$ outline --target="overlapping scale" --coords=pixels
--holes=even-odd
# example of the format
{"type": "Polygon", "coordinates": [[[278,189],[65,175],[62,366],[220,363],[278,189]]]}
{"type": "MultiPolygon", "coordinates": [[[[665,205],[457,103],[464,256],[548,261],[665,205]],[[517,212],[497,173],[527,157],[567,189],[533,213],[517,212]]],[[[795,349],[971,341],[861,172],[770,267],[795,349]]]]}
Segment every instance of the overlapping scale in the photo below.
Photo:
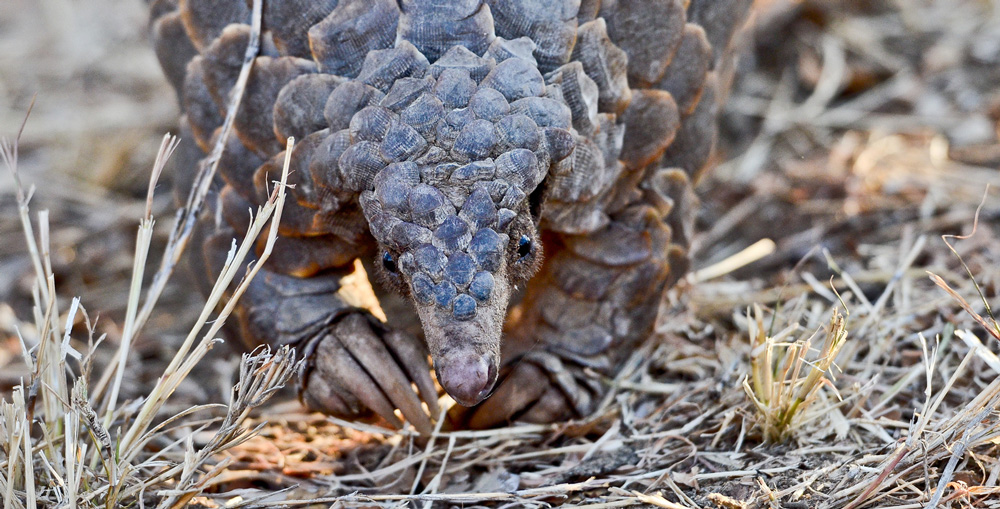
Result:
{"type": "Polygon", "coordinates": [[[203,152],[207,153],[210,149],[210,141],[216,129],[222,125],[224,119],[220,108],[216,103],[205,80],[204,58],[198,55],[187,65],[187,72],[181,93],[182,97],[182,104],[186,114],[189,126],[196,142],[203,152]]]}
{"type": "Polygon", "coordinates": [[[685,115],[690,113],[698,103],[705,81],[705,77],[712,64],[712,51],[704,31],[700,26],[690,23],[685,26],[683,38],[670,64],[660,80],[654,86],[671,93],[681,113],[685,115]]]}
{"type": "Polygon", "coordinates": [[[327,128],[329,124],[324,114],[325,107],[332,92],[346,80],[334,75],[309,73],[297,77],[286,84],[280,91],[275,101],[273,114],[274,132],[279,140],[293,137],[300,139],[314,132],[327,128]]]}
{"type": "Polygon", "coordinates": [[[392,0],[340,0],[336,7],[322,20],[308,29],[308,39],[312,54],[322,72],[348,77],[356,77],[368,53],[375,50],[391,47],[395,40],[399,14],[397,3],[392,0]]]}
{"type": "Polygon", "coordinates": [[[482,54],[495,37],[494,33],[493,18],[489,8],[480,0],[460,0],[444,2],[437,0],[402,0],[400,4],[402,11],[397,32],[397,43],[402,40],[412,43],[432,63],[454,46],[461,46],[467,48],[474,54],[482,54]]]}
{"type": "Polygon", "coordinates": [[[537,61],[534,56],[536,45],[534,41],[528,37],[519,37],[515,39],[506,39],[498,36],[489,47],[484,58],[492,59],[495,63],[499,63],[510,58],[521,58],[537,66],[537,61]]]}
{"type": "Polygon", "coordinates": [[[625,52],[614,44],[608,36],[606,23],[603,17],[579,26],[577,43],[573,52],[573,60],[580,62],[587,75],[596,83],[598,90],[598,108],[600,112],[621,114],[627,106],[632,94],[627,79],[627,64],[628,58],[625,52]]]}
{"type": "Polygon", "coordinates": [[[608,34],[611,40],[628,55],[628,76],[630,84],[633,88],[643,88],[648,87],[660,79],[678,47],[683,36],[685,21],[685,0],[617,0],[601,3],[600,16],[606,20],[608,34]]]}
{"type": "Polygon", "coordinates": [[[283,55],[307,58],[311,57],[308,34],[308,30],[327,16],[338,4],[338,0],[282,0],[263,2],[262,24],[264,30],[269,31],[276,47],[283,55]]]}
{"type": "Polygon", "coordinates": [[[500,269],[508,248],[509,237],[506,233],[518,211],[527,209],[527,197],[548,174],[549,163],[572,155],[571,111],[556,100],[546,97],[546,83],[532,61],[512,53],[499,63],[488,52],[481,58],[466,48],[447,52],[431,65],[404,39],[396,48],[371,52],[357,78],[335,89],[326,104],[329,112],[331,102],[350,106],[336,108],[346,113],[362,105],[364,92],[355,82],[386,91],[382,100],[357,109],[348,124],[349,144],[337,161],[335,172],[346,187],[361,191],[361,203],[373,235],[384,246],[397,251],[400,270],[410,275],[411,290],[417,299],[447,309],[458,320],[472,319],[483,302],[489,302],[496,281],[493,272],[500,269]]]}
{"type": "Polygon", "coordinates": [[[201,50],[203,74],[203,80],[217,105],[222,109],[228,101],[228,95],[236,83],[245,55],[250,33],[250,26],[243,24],[233,24],[225,27],[220,35],[212,41],[209,46],[201,50]]]}
{"type": "Polygon", "coordinates": [[[400,78],[411,77],[419,78],[424,75],[429,65],[427,58],[422,54],[411,44],[405,41],[400,41],[392,48],[370,51],[366,56],[357,80],[378,89],[383,93],[388,92],[392,85],[400,78]]]}
{"type": "Polygon", "coordinates": [[[194,46],[200,51],[205,51],[229,24],[250,24],[250,10],[246,2],[242,0],[180,0],[178,4],[179,12],[190,39],[194,46]]]}
{"type": "Polygon", "coordinates": [[[492,11],[497,35],[510,39],[526,36],[530,38],[536,46],[534,53],[542,72],[547,72],[567,62],[572,51],[576,35],[579,0],[487,0],[492,11]]]}
{"type": "Polygon", "coordinates": [[[548,90],[549,96],[558,101],[565,104],[570,110],[574,128],[581,134],[587,136],[593,133],[597,123],[598,104],[600,91],[597,84],[585,72],[583,66],[580,62],[572,62],[555,70],[547,76],[548,90]]]}
{"type": "Polygon", "coordinates": [[[637,89],[623,117],[625,130],[620,158],[625,165],[632,169],[642,169],[661,156],[673,140],[679,126],[680,117],[676,103],[669,92],[653,89],[637,89]]]}
{"type": "Polygon", "coordinates": [[[470,78],[477,83],[481,81],[492,68],[494,64],[487,59],[482,58],[464,46],[458,45],[451,48],[447,51],[431,65],[430,70],[431,75],[435,79],[439,78],[444,71],[450,69],[465,69],[469,74],[470,78]]]}
{"type": "Polygon", "coordinates": [[[714,147],[716,133],[715,120],[717,108],[715,97],[716,93],[714,73],[709,73],[705,80],[705,84],[698,103],[694,110],[683,118],[674,140],[665,152],[660,163],[660,167],[668,168],[672,167],[681,168],[695,180],[707,161],[714,147]]]}
{"type": "Polygon", "coordinates": [[[335,89],[328,97],[323,109],[323,115],[329,127],[333,132],[348,128],[352,119],[357,112],[370,105],[378,103],[383,96],[381,92],[370,86],[357,81],[348,81],[335,89]]]}
{"type": "Polygon", "coordinates": [[[186,66],[199,52],[192,43],[182,22],[180,13],[176,11],[169,11],[160,16],[154,17],[151,28],[154,44],[154,50],[166,77],[179,95],[179,99],[183,100],[180,95],[185,79],[186,66]]]}
{"type": "Polygon", "coordinates": [[[239,194],[248,199],[256,198],[258,194],[255,188],[254,175],[259,167],[266,161],[248,149],[235,137],[230,137],[227,141],[219,162],[218,173],[229,187],[236,190],[239,194]]]}
{"type": "Polygon", "coordinates": [[[234,129],[237,136],[247,147],[262,157],[267,157],[284,147],[285,141],[275,136],[273,115],[276,102],[283,87],[295,78],[305,74],[314,73],[317,69],[312,61],[294,57],[273,57],[262,56],[255,60],[238,110],[234,120],[234,129]]]}

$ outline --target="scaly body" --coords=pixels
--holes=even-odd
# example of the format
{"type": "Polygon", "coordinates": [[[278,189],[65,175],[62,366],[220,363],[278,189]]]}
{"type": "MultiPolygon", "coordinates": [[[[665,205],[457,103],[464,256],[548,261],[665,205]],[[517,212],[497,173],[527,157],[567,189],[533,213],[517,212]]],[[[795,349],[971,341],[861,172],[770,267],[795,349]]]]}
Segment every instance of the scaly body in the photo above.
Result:
{"type": "MultiPolygon", "coordinates": [[[[265,0],[262,44],[220,166],[217,190],[198,229],[196,265],[208,274],[217,269],[232,239],[245,229],[248,208],[262,200],[283,159],[283,140],[291,135],[300,140],[292,154],[292,189],[275,254],[241,303],[237,333],[246,345],[292,343],[309,357],[301,395],[312,408],[347,417],[380,416],[396,426],[395,408],[423,432],[432,426],[420,400],[434,413],[436,400],[427,353],[444,389],[466,408],[452,412],[455,425],[481,427],[516,419],[545,422],[588,413],[605,389],[588,371],[609,375],[651,331],[663,293],[686,271],[692,207],[691,185],[706,164],[714,144],[716,111],[731,63],[730,39],[749,8],[749,0],[488,1],[265,0]],[[419,318],[423,339],[394,329],[344,299],[340,284],[358,258],[372,259],[381,285],[407,297],[419,318]]],[[[152,7],[157,53],[184,106],[183,130],[192,141],[181,163],[180,186],[215,141],[249,36],[249,8],[243,0],[157,0],[152,7]]]]}

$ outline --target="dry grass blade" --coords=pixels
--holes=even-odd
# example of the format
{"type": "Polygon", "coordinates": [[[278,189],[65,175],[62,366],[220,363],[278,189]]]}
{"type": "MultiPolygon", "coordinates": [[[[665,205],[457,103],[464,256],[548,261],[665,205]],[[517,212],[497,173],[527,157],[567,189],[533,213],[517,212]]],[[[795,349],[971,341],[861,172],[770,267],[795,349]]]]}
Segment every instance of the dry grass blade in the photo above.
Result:
{"type": "Polygon", "coordinates": [[[200,494],[212,479],[221,472],[222,463],[199,477],[197,474],[213,456],[244,443],[258,433],[263,423],[251,429],[243,426],[251,410],[263,404],[297,372],[302,362],[296,362],[294,349],[283,347],[273,353],[266,346],[252,353],[243,355],[239,381],[235,388],[227,414],[218,430],[206,446],[196,453],[187,455],[184,464],[173,468],[181,472],[175,488],[169,491],[170,495],[159,504],[160,508],[181,508],[192,498],[200,494]]]}
{"type": "Polygon", "coordinates": [[[794,434],[797,422],[816,399],[818,391],[824,386],[832,386],[832,382],[827,378],[838,354],[847,339],[846,319],[837,309],[833,311],[821,350],[816,359],[809,360],[813,336],[802,340],[790,340],[791,336],[799,329],[795,323],[772,336],[765,332],[763,313],[759,306],[755,306],[753,317],[747,316],[752,341],[751,362],[751,376],[744,379],[743,386],[758,412],[760,427],[767,442],[784,442],[794,434]]]}
{"type": "Polygon", "coordinates": [[[975,311],[971,304],[957,292],[951,288],[943,278],[931,272],[927,272],[932,281],[950,295],[991,335],[1000,342],[1000,326],[982,289],[976,280],[975,276],[949,239],[965,240],[974,237],[978,228],[980,214],[988,196],[989,186],[987,186],[982,199],[974,214],[972,230],[968,235],[942,235],[942,239],[954,256],[958,259],[977,292],[990,320],[988,321],[975,311]]]}
{"type": "Polygon", "coordinates": [[[103,423],[105,427],[111,424],[113,413],[118,402],[118,397],[124,373],[127,356],[130,351],[132,342],[139,332],[139,328],[136,319],[143,278],[153,234],[154,222],[151,211],[153,192],[160,175],[167,161],[177,146],[179,141],[176,137],[165,135],[154,163],[153,171],[147,193],[146,210],[138,229],[136,241],[136,250],[133,263],[129,296],[119,349],[116,353],[116,367],[110,395],[105,402],[106,411],[103,423]]]}
{"type": "MultiPolygon", "coordinates": [[[[155,454],[144,447],[149,441],[164,438],[171,419],[153,427],[163,405],[194,366],[217,341],[217,334],[234,306],[272,250],[285,197],[289,166],[287,157],[280,181],[252,219],[246,238],[234,246],[211,299],[154,391],[139,404],[119,406],[118,401],[130,349],[149,313],[174,265],[169,261],[183,250],[184,234],[173,237],[144,305],[140,306],[142,283],[153,236],[153,192],[164,165],[178,143],[175,137],[164,136],[148,187],[145,210],[139,226],[121,342],[112,362],[96,387],[103,419],[87,394],[93,350],[84,356],[72,348],[73,325],[81,311],[93,346],[93,328],[78,298],[72,300],[65,316],[58,309],[47,212],[38,213],[38,235],[28,213],[32,191],[24,192],[17,169],[17,139],[0,143],[0,155],[14,179],[18,209],[32,265],[35,269],[33,336],[21,337],[23,356],[32,377],[14,389],[11,403],[2,402],[0,426],[0,486],[4,507],[33,509],[40,505],[119,507],[144,502],[143,497],[170,484],[176,495],[162,494],[161,507],[177,506],[205,489],[224,468],[225,462],[208,465],[214,455],[245,442],[260,428],[243,425],[252,409],[264,403],[298,370],[294,350],[261,351],[245,357],[240,381],[228,410],[212,440],[197,449],[191,446],[183,461],[172,460],[172,445],[155,454]],[[269,230],[266,246],[255,265],[245,263],[263,229],[269,230]],[[66,374],[71,371],[66,359],[78,361],[81,372],[70,390],[66,374]],[[40,434],[31,433],[31,422],[40,422],[40,434]],[[119,419],[129,425],[112,429],[119,419]],[[215,309],[220,309],[211,324],[207,324],[215,309]]],[[[213,420],[200,424],[190,416],[202,407],[179,413],[175,418],[205,429],[213,420]]],[[[204,192],[197,192],[189,206],[187,219],[192,220],[204,198],[204,192]]],[[[243,71],[243,86],[257,46],[252,42],[243,71]]],[[[255,2],[256,30],[260,30],[261,1],[255,2]]],[[[238,92],[228,116],[230,125],[238,102],[238,92]]],[[[290,156],[295,140],[289,139],[288,152],[290,156]]]]}
{"type": "Polygon", "coordinates": [[[178,264],[190,238],[217,170],[227,141],[232,134],[236,113],[239,109],[254,61],[259,52],[261,31],[263,0],[252,0],[251,29],[247,46],[237,80],[230,92],[224,120],[210,154],[198,164],[201,165],[184,206],[177,213],[166,251],[155,275],[145,301],[136,318],[137,327],[141,327],[150,316],[174,268],[178,264]]]}
{"type": "MultiPolygon", "coordinates": [[[[145,460],[144,445],[163,430],[159,427],[148,429],[171,393],[209,349],[229,313],[273,247],[287,187],[288,159],[278,184],[252,221],[247,237],[234,250],[199,323],[192,329],[187,346],[179,352],[173,365],[135,415],[126,416],[132,423],[120,437],[109,432],[107,424],[117,412],[131,411],[114,405],[128,351],[126,338],[107,374],[115,373],[111,398],[102,421],[87,397],[86,378],[78,378],[71,392],[65,386],[66,357],[82,358],[70,345],[73,322],[81,304],[74,298],[62,326],[56,315],[54,279],[48,257],[48,237],[44,214],[40,214],[41,240],[37,245],[27,229],[29,243],[40,256],[37,264],[44,272],[35,288],[37,330],[43,333],[34,363],[26,345],[23,354],[32,367],[32,381],[15,389],[13,403],[3,403],[3,419],[0,430],[7,453],[0,478],[5,507],[34,508],[38,499],[36,467],[42,469],[57,487],[58,500],[89,504],[102,500],[109,508],[134,499],[149,489],[173,478],[184,500],[202,491],[223,466],[216,465],[201,475],[207,460],[220,452],[245,442],[259,429],[242,426],[252,409],[262,404],[298,370],[294,350],[262,351],[245,357],[240,380],[228,412],[213,440],[188,456],[189,461],[164,469],[164,462],[154,457],[145,460]],[[248,270],[198,344],[193,344],[215,307],[219,305],[231,282],[236,278],[258,235],[267,227],[270,231],[265,250],[256,264],[248,270]],[[37,445],[30,432],[31,412],[27,394],[40,394],[45,427],[37,445]],[[83,462],[88,456],[104,468],[94,471],[83,462]],[[159,472],[143,479],[140,472],[159,472]],[[87,442],[96,444],[89,456],[87,442]],[[91,486],[83,496],[81,486],[91,486]],[[53,448],[62,441],[63,450],[53,448]],[[34,454],[41,447],[46,454],[34,454]],[[48,458],[61,458],[53,463],[48,458]]],[[[148,215],[140,226],[132,297],[126,319],[126,332],[133,328],[142,267],[145,263],[153,219],[148,215]]],[[[167,155],[174,142],[165,138],[162,152],[167,155]]],[[[163,507],[177,506],[176,499],[163,507]]],[[[295,142],[289,139],[289,155],[295,142]]],[[[26,201],[21,208],[27,218],[26,201]]]]}
{"type": "Polygon", "coordinates": [[[276,237],[285,195],[290,157],[295,140],[290,139],[281,180],[272,193],[269,199],[258,211],[251,224],[243,241],[237,246],[235,242],[197,322],[178,349],[166,370],[141,408],[119,444],[122,461],[126,463],[138,454],[142,442],[141,438],[149,428],[155,415],[195,365],[217,341],[217,334],[234,308],[238,299],[246,289],[261,266],[267,259],[276,237]],[[254,264],[233,291],[232,295],[204,333],[201,340],[195,345],[196,339],[225,295],[231,283],[241,270],[243,260],[249,255],[257,236],[270,224],[266,247],[254,264]]]}
{"type": "MultiPolygon", "coordinates": [[[[21,336],[23,354],[31,371],[31,380],[15,388],[12,405],[5,405],[7,442],[5,507],[16,502],[13,496],[15,486],[23,490],[23,506],[32,509],[37,505],[35,470],[36,458],[44,462],[44,457],[35,457],[30,424],[34,421],[36,399],[41,399],[42,437],[58,437],[62,435],[64,404],[69,398],[64,369],[68,350],[64,349],[49,251],[48,211],[38,213],[39,233],[37,239],[30,219],[29,204],[32,192],[25,193],[21,187],[18,169],[18,142],[28,118],[27,114],[15,140],[0,139],[0,156],[14,180],[19,214],[32,264],[36,271],[35,283],[32,291],[36,332],[39,334],[30,350],[21,336]]],[[[53,457],[55,443],[43,440],[41,444],[53,457]]],[[[78,303],[74,301],[73,314],[78,303]]]]}
{"type": "MultiPolygon", "coordinates": [[[[146,433],[158,411],[177,385],[215,342],[220,327],[272,248],[285,196],[288,168],[287,160],[280,182],[253,220],[250,229],[239,248],[235,247],[213,298],[190,335],[190,345],[238,272],[261,230],[270,227],[268,246],[255,266],[247,272],[198,345],[180,351],[173,369],[160,379],[162,383],[144,402],[135,416],[127,416],[132,423],[121,437],[112,435],[108,425],[116,413],[131,411],[115,406],[129,347],[129,339],[137,333],[136,315],[138,298],[154,220],[147,214],[140,225],[131,292],[122,344],[103,380],[114,380],[103,421],[94,409],[87,394],[87,380],[81,376],[70,391],[66,383],[67,356],[79,360],[83,357],[72,348],[70,340],[76,315],[82,309],[79,299],[73,299],[65,317],[60,317],[57,309],[46,213],[39,214],[39,238],[35,239],[27,211],[30,195],[18,188],[19,206],[33,264],[40,270],[34,290],[36,328],[41,335],[32,349],[23,342],[24,357],[31,369],[31,380],[15,389],[12,403],[3,402],[3,419],[0,428],[7,454],[0,466],[0,489],[3,493],[4,507],[34,508],[40,499],[35,486],[57,486],[48,494],[75,505],[101,501],[110,508],[141,495],[154,482],[161,483],[184,471],[186,492],[197,493],[207,479],[198,479],[199,468],[212,455],[246,441],[256,430],[242,427],[251,409],[263,403],[292,376],[296,369],[294,351],[260,352],[247,358],[238,394],[215,440],[199,450],[194,463],[163,472],[161,459],[142,460],[144,444],[158,432],[146,433]],[[35,397],[41,401],[42,433],[37,439],[29,432],[35,397]],[[104,468],[93,470],[83,461],[87,458],[104,468]],[[138,477],[142,471],[160,473],[144,480],[138,477]],[[88,456],[88,441],[96,445],[88,456]],[[81,486],[91,487],[82,495],[81,486]],[[35,474],[40,467],[42,479],[35,474]]],[[[16,180],[16,144],[4,142],[2,154],[16,180]]],[[[164,158],[171,152],[176,140],[165,137],[160,153],[164,158]]],[[[89,354],[82,367],[89,374],[89,354]]],[[[157,160],[157,168],[162,168],[163,158],[157,160]]],[[[295,141],[289,139],[289,154],[295,141]]]]}

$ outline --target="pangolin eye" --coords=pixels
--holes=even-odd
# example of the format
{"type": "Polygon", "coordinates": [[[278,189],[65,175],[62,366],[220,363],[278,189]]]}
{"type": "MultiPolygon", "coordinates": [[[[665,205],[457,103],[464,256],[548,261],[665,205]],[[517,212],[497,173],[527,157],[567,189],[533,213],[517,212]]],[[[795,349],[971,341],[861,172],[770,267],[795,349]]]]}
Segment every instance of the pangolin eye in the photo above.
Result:
{"type": "Polygon", "coordinates": [[[384,268],[388,271],[392,273],[398,273],[398,267],[396,261],[390,253],[386,251],[387,252],[383,252],[382,259],[382,263],[384,268]]]}
{"type": "Polygon", "coordinates": [[[517,252],[520,258],[524,258],[530,254],[532,249],[532,240],[526,235],[522,235],[519,240],[518,245],[517,252]]]}

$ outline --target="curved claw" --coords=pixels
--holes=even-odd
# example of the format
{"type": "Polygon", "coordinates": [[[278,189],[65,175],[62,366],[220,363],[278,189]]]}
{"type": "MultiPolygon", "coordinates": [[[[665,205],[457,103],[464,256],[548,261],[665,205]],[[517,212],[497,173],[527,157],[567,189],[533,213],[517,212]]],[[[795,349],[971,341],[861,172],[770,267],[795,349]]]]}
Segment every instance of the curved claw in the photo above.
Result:
{"type": "Polygon", "coordinates": [[[551,386],[521,415],[521,420],[528,422],[539,423],[553,423],[565,419],[567,416],[572,414],[565,395],[557,388],[551,386]]]}
{"type": "Polygon", "coordinates": [[[515,365],[502,380],[492,395],[477,406],[470,408],[461,407],[456,405],[452,410],[455,416],[467,421],[469,427],[477,429],[492,427],[510,422],[526,407],[539,398],[546,389],[547,384],[542,382],[547,377],[546,373],[535,364],[528,362],[523,362],[515,365]],[[467,415],[461,416],[462,412],[467,415]]]}
{"type": "Polygon", "coordinates": [[[461,423],[472,428],[488,428],[508,423],[514,420],[539,423],[550,423],[586,414],[593,400],[590,386],[583,381],[579,366],[561,361],[555,354],[539,352],[531,352],[508,366],[495,392],[485,401],[473,408],[454,407],[449,417],[453,423],[461,423]]]}
{"type": "Polygon", "coordinates": [[[310,376],[308,380],[308,390],[301,390],[301,396],[305,405],[310,409],[319,410],[332,415],[345,415],[364,416],[364,409],[356,398],[350,397],[349,392],[338,384],[332,384],[333,381],[321,376],[310,376]]]}
{"type": "Polygon", "coordinates": [[[394,413],[394,407],[379,388],[378,384],[342,344],[339,335],[335,336],[331,335],[320,345],[315,354],[319,362],[313,372],[313,378],[317,375],[324,375],[345,390],[347,394],[356,398],[358,402],[383,418],[393,427],[400,428],[402,424],[394,413]]]}
{"type": "Polygon", "coordinates": [[[433,428],[429,418],[422,408],[417,394],[412,390],[409,379],[383,341],[373,332],[369,323],[361,315],[353,315],[342,320],[337,327],[338,336],[349,352],[365,369],[367,373],[377,384],[394,407],[399,408],[405,417],[409,420],[423,433],[429,433],[433,428]]]}
{"type": "Polygon", "coordinates": [[[413,424],[419,432],[426,434],[433,431],[431,418],[420,404],[423,396],[432,412],[437,408],[436,395],[427,363],[427,355],[416,340],[406,334],[381,330],[361,314],[352,314],[339,321],[321,338],[313,353],[312,364],[302,398],[310,408],[334,415],[350,418],[363,418],[377,415],[397,429],[403,425],[394,412],[398,407],[405,418],[413,424]],[[411,382],[418,387],[419,394],[411,387],[411,382]]]}
{"type": "Polygon", "coordinates": [[[440,412],[437,389],[431,376],[428,361],[429,353],[424,343],[401,331],[390,331],[385,335],[384,339],[389,348],[416,386],[422,399],[428,406],[431,416],[437,416],[440,412]]]}

